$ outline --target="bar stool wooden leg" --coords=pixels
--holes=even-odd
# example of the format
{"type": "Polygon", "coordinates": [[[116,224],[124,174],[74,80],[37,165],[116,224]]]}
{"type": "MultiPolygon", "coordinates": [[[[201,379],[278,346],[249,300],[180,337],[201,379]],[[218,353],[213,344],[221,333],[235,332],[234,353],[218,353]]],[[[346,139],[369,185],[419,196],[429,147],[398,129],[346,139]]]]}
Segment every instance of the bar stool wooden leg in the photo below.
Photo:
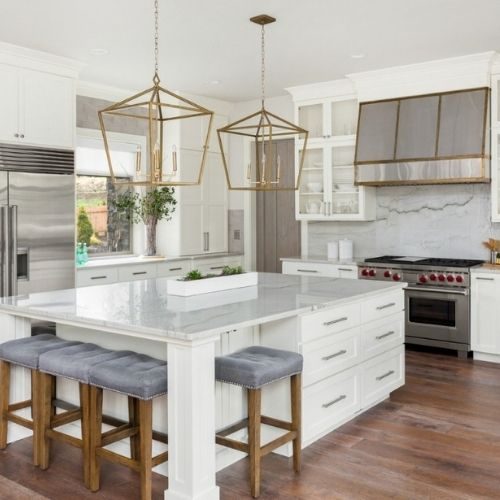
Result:
{"type": "Polygon", "coordinates": [[[152,400],[138,400],[139,420],[140,457],[141,500],[150,500],[152,496],[152,469],[153,465],[152,458],[152,400]]]}
{"type": "Polygon", "coordinates": [[[33,463],[35,466],[39,466],[39,453],[40,427],[40,421],[39,417],[40,409],[40,374],[35,370],[31,370],[31,417],[33,421],[33,463]]]}
{"type": "Polygon", "coordinates": [[[97,449],[102,445],[102,412],[103,390],[92,385],[90,388],[90,427],[89,431],[90,439],[90,450],[89,473],[89,484],[90,490],[94,492],[99,490],[100,486],[100,459],[97,454],[97,449]]]}
{"type": "Polygon", "coordinates": [[[90,420],[91,416],[90,407],[90,385],[81,383],[79,385],[80,396],[81,414],[82,449],[83,457],[83,470],[84,484],[88,489],[90,486],[90,449],[91,445],[90,436],[90,420]]]}
{"type": "Polygon", "coordinates": [[[7,415],[9,403],[10,389],[10,363],[0,360],[0,449],[5,449],[7,445],[7,440],[8,424],[7,415]]]}
{"type": "MultiPolygon", "coordinates": [[[[128,399],[129,417],[129,421],[132,426],[136,428],[139,424],[138,400],[135,398],[129,396],[128,399]]],[[[139,460],[140,454],[140,440],[137,434],[130,438],[130,452],[132,460],[139,460]]]]}
{"type": "Polygon", "coordinates": [[[296,437],[293,441],[293,466],[296,473],[300,472],[301,468],[301,413],[301,395],[302,391],[301,374],[298,374],[291,377],[291,413],[292,419],[291,426],[292,424],[291,430],[297,432],[296,437]]]}
{"type": "Polygon", "coordinates": [[[260,475],[261,451],[260,440],[261,436],[261,389],[248,389],[247,393],[248,401],[248,427],[249,433],[248,440],[250,467],[250,477],[251,495],[255,498],[259,497],[260,493],[260,484],[261,480],[260,475]]]}
{"type": "Polygon", "coordinates": [[[47,432],[50,428],[52,409],[52,389],[54,382],[54,377],[44,373],[39,373],[38,378],[39,392],[37,413],[38,429],[37,433],[38,437],[36,446],[38,449],[38,457],[39,465],[42,470],[46,470],[49,466],[50,460],[50,440],[47,432]]]}

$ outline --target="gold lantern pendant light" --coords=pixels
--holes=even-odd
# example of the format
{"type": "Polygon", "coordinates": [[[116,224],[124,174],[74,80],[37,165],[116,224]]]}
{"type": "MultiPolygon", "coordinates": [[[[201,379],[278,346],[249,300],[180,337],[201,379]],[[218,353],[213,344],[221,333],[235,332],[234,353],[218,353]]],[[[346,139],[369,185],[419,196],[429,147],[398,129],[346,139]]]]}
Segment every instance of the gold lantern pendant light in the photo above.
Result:
{"type": "Polygon", "coordinates": [[[154,58],[155,62],[153,86],[98,112],[110,176],[114,185],[143,186],[153,188],[159,186],[185,186],[201,184],[203,174],[214,113],[186,98],[163,88],[160,81],[158,64],[159,46],[159,15],[158,0],[154,1],[155,32],[154,43],[154,58]],[[110,149],[111,132],[125,132],[146,136],[146,152],[137,147],[135,166],[124,166],[123,154],[110,149]],[[179,147],[182,128],[189,120],[198,120],[199,129],[204,131],[200,140],[199,148],[191,148],[187,167],[183,168],[181,151],[179,147]]]}
{"type": "Polygon", "coordinates": [[[259,191],[291,191],[299,188],[307,143],[308,131],[270,112],[265,106],[265,26],[276,21],[273,17],[266,15],[259,15],[249,20],[261,26],[261,109],[226,126],[218,129],[218,138],[224,167],[229,189],[234,190],[259,191]],[[255,150],[251,153],[252,159],[248,165],[239,168],[235,165],[229,165],[224,145],[226,138],[230,138],[233,142],[239,139],[245,141],[252,141],[255,150]],[[274,140],[301,137],[303,144],[297,158],[297,169],[293,165],[287,165],[276,151],[274,140]],[[285,171],[285,169],[293,169],[293,172],[285,171]]]}

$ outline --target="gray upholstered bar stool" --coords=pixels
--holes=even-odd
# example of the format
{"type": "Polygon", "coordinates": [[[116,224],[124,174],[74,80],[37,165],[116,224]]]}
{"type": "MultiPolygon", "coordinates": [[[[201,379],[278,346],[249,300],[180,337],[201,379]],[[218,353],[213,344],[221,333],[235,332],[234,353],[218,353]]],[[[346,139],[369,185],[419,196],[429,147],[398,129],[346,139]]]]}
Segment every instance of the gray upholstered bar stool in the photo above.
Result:
{"type": "Polygon", "coordinates": [[[33,430],[33,464],[39,466],[38,446],[39,440],[38,422],[39,424],[37,399],[39,392],[38,376],[39,358],[41,354],[69,346],[78,344],[78,342],[65,341],[51,334],[41,334],[34,337],[29,337],[8,341],[0,345],[0,449],[5,449],[7,445],[8,421],[12,422],[29,429],[33,430]],[[31,371],[31,399],[10,404],[10,377],[12,365],[23,367],[31,371]],[[25,408],[31,408],[32,416],[31,420],[18,415],[14,412],[25,408]]]}
{"type": "Polygon", "coordinates": [[[90,370],[90,396],[91,402],[90,433],[91,437],[90,458],[90,490],[97,491],[100,486],[100,458],[123,465],[140,472],[141,500],[150,500],[152,493],[152,468],[168,460],[168,453],[165,452],[153,457],[152,452],[153,439],[167,444],[167,436],[153,432],[152,404],[154,398],[167,394],[168,384],[167,363],[142,354],[123,352],[127,355],[114,360],[98,364],[90,370]],[[129,397],[130,423],[111,431],[102,434],[102,414],[103,388],[129,397]],[[122,440],[131,437],[131,459],[104,448],[110,444],[122,440]]]}
{"type": "Polygon", "coordinates": [[[79,343],[79,344],[41,354],[39,360],[40,411],[39,415],[40,429],[39,452],[39,465],[42,470],[46,470],[50,463],[50,440],[60,441],[82,449],[83,455],[83,471],[84,481],[87,487],[89,486],[90,441],[89,424],[90,411],[89,376],[91,368],[100,363],[124,356],[123,352],[105,349],[90,343],[79,343]],[[52,397],[57,376],[76,381],[79,385],[79,405],[62,414],[57,415],[52,412],[52,397]],[[56,430],[56,428],[81,419],[81,439],[56,430]]]}
{"type": "Polygon", "coordinates": [[[300,472],[301,464],[301,374],[303,366],[303,357],[297,353],[260,346],[252,346],[215,359],[215,370],[216,380],[240,386],[247,388],[248,417],[216,433],[216,443],[248,454],[250,462],[250,477],[251,495],[256,499],[260,494],[260,476],[261,458],[277,448],[291,441],[293,442],[293,464],[295,472],[300,472]],[[264,386],[285,378],[290,378],[291,384],[291,423],[273,418],[261,415],[261,390],[264,386]],[[289,431],[261,447],[261,423],[289,431]],[[244,428],[248,428],[248,444],[227,437],[244,428]]]}

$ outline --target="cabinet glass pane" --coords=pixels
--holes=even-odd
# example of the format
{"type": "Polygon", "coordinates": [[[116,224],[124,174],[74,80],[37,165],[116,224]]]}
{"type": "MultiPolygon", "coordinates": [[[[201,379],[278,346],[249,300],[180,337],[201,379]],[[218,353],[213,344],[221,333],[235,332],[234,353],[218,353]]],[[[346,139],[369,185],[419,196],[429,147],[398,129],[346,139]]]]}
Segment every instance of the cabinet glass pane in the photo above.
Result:
{"type": "Polygon", "coordinates": [[[352,166],[354,163],[355,146],[340,146],[338,147],[332,148],[332,164],[334,167],[343,166],[352,166]]]}
{"type": "Polygon", "coordinates": [[[436,144],[436,135],[438,119],[439,96],[428,96],[401,100],[400,104],[397,143],[396,159],[425,158],[431,158],[435,156],[436,144]]]}
{"type": "Polygon", "coordinates": [[[483,148],[484,126],[484,112],[486,93],[486,89],[470,91],[450,94],[446,94],[441,97],[441,110],[439,131],[438,156],[453,156],[481,154],[483,148]]]}
{"type": "Polygon", "coordinates": [[[492,110],[492,115],[495,111],[496,112],[496,116],[492,116],[492,121],[500,122],[500,80],[498,80],[496,84],[497,88],[496,87],[497,97],[497,109],[493,111],[492,110]]]}
{"type": "Polygon", "coordinates": [[[332,182],[331,191],[332,191],[330,211],[331,215],[340,214],[356,214],[359,210],[359,188],[354,185],[354,146],[344,146],[340,147],[333,147],[331,152],[332,156],[331,176],[332,182]]]}
{"type": "Polygon", "coordinates": [[[398,101],[387,101],[373,103],[361,104],[360,109],[360,117],[358,133],[357,156],[357,161],[381,161],[393,159],[395,144],[398,105],[398,101]]]}
{"type": "MultiPolygon", "coordinates": [[[[316,138],[323,137],[323,104],[316,104],[314,105],[307,105],[299,107],[299,126],[305,129],[309,132],[309,138],[316,138]]],[[[300,138],[302,139],[305,137],[301,134],[300,138]]]]}
{"type": "Polygon", "coordinates": [[[323,208],[324,188],[323,148],[311,149],[308,148],[305,154],[304,164],[299,191],[299,210],[301,214],[319,214],[323,208]]]}
{"type": "Polygon", "coordinates": [[[332,102],[331,119],[332,119],[331,128],[333,136],[352,135],[356,134],[358,111],[358,104],[357,100],[349,100],[345,101],[332,102]]]}

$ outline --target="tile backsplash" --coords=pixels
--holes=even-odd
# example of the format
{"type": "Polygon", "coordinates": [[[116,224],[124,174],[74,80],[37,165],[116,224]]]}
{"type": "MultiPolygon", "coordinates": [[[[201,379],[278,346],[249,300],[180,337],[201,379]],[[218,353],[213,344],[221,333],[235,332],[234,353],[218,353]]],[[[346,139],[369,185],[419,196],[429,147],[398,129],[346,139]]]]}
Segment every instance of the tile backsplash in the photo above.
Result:
{"type": "Polygon", "coordinates": [[[490,193],[490,184],[463,184],[461,185],[441,185],[402,187],[387,187],[377,188],[377,211],[376,222],[309,222],[309,240],[308,249],[309,255],[326,255],[328,241],[348,238],[353,240],[355,256],[360,257],[376,256],[385,254],[402,255],[432,256],[446,258],[466,258],[489,259],[489,251],[482,246],[482,242],[492,237],[500,240],[500,223],[495,224],[491,222],[490,193]]]}

